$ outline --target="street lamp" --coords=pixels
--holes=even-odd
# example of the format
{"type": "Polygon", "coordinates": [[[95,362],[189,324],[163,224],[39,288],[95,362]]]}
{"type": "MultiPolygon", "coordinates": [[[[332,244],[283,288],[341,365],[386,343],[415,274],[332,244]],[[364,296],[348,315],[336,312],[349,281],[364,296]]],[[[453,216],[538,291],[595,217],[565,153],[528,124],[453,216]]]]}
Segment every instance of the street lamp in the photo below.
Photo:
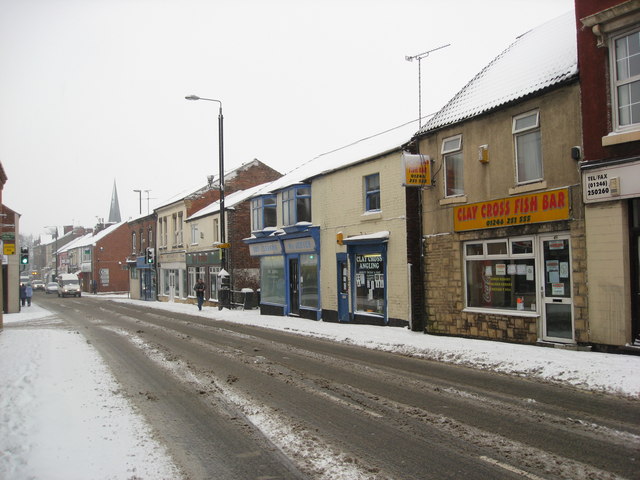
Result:
{"type": "MultiPolygon", "coordinates": [[[[220,243],[225,244],[226,240],[225,213],[224,179],[224,161],[223,138],[223,117],[222,102],[219,100],[199,97],[195,95],[191,95],[184,98],[188,100],[202,100],[216,102],[219,104],[218,126],[219,140],[219,179],[220,201],[220,215],[221,219],[220,224],[220,243]]],[[[221,265],[223,270],[226,270],[226,260],[225,249],[221,247],[221,265]]]]}

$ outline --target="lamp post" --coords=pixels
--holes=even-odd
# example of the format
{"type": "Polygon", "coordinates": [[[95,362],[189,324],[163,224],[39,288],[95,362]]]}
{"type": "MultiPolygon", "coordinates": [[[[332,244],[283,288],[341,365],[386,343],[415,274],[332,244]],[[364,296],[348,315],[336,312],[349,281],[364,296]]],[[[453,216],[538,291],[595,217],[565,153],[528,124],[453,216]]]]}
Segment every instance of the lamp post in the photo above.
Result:
{"type": "MultiPolygon", "coordinates": [[[[216,102],[219,104],[218,126],[219,142],[219,179],[220,201],[220,243],[226,243],[225,210],[224,179],[224,160],[223,137],[223,115],[222,102],[219,100],[199,97],[195,95],[191,95],[184,98],[188,100],[202,100],[216,102]]],[[[223,270],[226,270],[226,260],[225,249],[221,247],[221,265],[223,270]]]]}

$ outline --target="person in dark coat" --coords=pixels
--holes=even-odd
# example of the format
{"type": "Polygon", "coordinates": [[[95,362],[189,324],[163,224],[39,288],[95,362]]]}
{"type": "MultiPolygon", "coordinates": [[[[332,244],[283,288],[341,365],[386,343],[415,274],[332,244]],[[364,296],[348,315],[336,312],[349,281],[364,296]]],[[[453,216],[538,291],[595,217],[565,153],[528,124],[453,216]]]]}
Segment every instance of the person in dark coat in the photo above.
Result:
{"type": "Polygon", "coordinates": [[[27,284],[25,290],[26,298],[28,306],[31,306],[31,304],[33,293],[33,289],[31,285],[32,284],[27,284]]]}
{"type": "Polygon", "coordinates": [[[198,279],[196,285],[195,283],[194,289],[196,293],[198,308],[200,310],[202,310],[202,306],[204,301],[204,295],[206,288],[206,286],[202,279],[198,279]]]}
{"type": "Polygon", "coordinates": [[[27,299],[26,292],[26,287],[24,283],[23,282],[20,286],[19,291],[21,303],[22,306],[25,306],[26,302],[26,297],[27,299]]]}

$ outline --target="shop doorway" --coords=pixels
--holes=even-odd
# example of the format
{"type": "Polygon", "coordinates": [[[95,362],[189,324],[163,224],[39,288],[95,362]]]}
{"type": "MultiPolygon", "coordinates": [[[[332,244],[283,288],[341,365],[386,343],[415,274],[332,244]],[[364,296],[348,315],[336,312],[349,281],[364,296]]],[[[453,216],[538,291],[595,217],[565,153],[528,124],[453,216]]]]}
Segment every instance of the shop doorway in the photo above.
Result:
{"type": "Polygon", "coordinates": [[[295,315],[299,315],[299,258],[290,258],[289,261],[289,298],[290,314],[295,315]]]}
{"type": "Polygon", "coordinates": [[[176,291],[176,271],[174,270],[169,270],[168,275],[168,282],[169,280],[168,290],[169,302],[174,302],[176,291]]]}
{"type": "Polygon", "coordinates": [[[348,301],[349,289],[349,282],[347,258],[347,253],[337,253],[337,281],[338,303],[338,321],[343,322],[349,322],[349,305],[348,301]]]}
{"type": "Polygon", "coordinates": [[[541,291],[543,339],[550,341],[570,343],[575,342],[574,333],[571,264],[571,256],[570,237],[566,235],[540,236],[540,247],[542,252],[541,261],[541,291]]]}

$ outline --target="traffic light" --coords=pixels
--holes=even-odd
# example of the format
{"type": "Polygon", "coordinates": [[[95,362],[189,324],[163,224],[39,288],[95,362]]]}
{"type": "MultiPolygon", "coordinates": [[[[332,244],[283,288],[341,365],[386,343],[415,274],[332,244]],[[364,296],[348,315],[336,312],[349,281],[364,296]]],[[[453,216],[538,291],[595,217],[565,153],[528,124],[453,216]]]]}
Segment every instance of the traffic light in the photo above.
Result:
{"type": "Polygon", "coordinates": [[[155,249],[151,247],[148,247],[145,252],[145,262],[148,264],[154,264],[155,262],[155,249]]]}
{"type": "Polygon", "coordinates": [[[29,264],[29,251],[28,247],[21,247],[20,262],[21,265],[25,265],[29,264]]]}

